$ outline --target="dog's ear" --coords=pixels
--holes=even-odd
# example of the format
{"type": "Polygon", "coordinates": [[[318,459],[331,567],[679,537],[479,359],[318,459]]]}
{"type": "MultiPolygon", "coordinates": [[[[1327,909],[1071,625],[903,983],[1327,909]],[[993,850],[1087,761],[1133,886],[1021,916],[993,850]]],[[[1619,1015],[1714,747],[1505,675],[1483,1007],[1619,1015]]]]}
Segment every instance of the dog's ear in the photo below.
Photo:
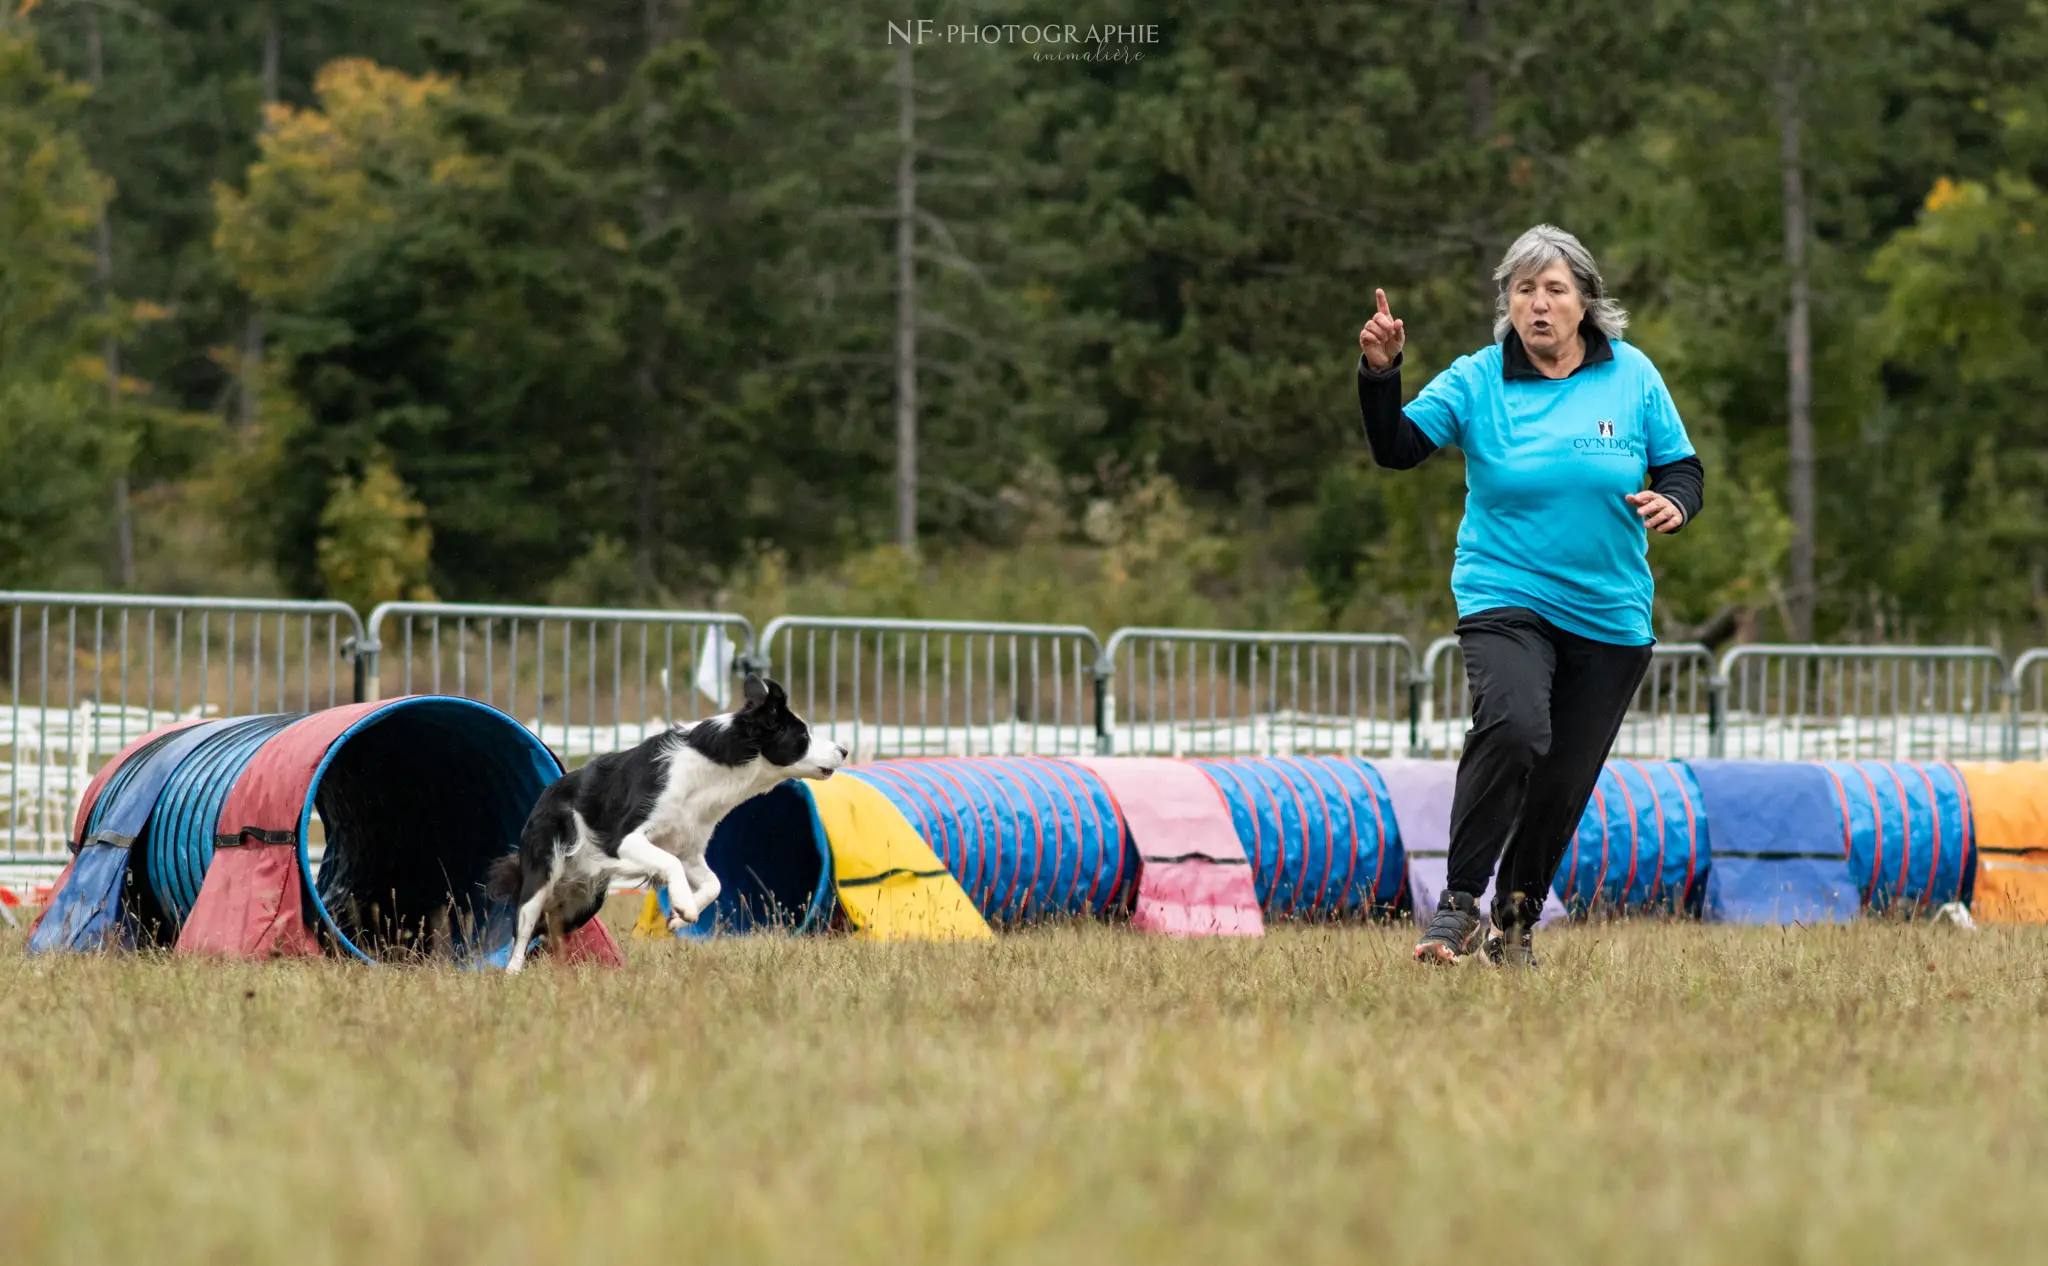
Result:
{"type": "Polygon", "coordinates": [[[767,693],[766,700],[769,704],[777,706],[787,706],[787,695],[781,684],[772,679],[763,679],[767,693]]]}
{"type": "Polygon", "coordinates": [[[745,677],[743,683],[743,694],[746,707],[751,709],[760,706],[771,697],[769,684],[757,674],[749,672],[745,677]]]}

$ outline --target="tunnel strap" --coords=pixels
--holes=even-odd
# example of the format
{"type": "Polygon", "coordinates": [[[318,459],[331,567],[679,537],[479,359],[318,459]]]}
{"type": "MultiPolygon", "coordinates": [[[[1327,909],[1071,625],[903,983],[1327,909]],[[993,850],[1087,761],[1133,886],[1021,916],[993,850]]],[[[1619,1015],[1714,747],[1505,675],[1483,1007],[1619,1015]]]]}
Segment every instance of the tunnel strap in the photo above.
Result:
{"type": "Polygon", "coordinates": [[[856,887],[877,885],[899,878],[930,879],[950,876],[950,871],[942,867],[935,869],[917,869],[906,867],[894,867],[875,874],[854,878],[838,879],[837,883],[842,887],[856,887]]]}
{"type": "Polygon", "coordinates": [[[283,846],[294,845],[297,840],[296,830],[268,830],[254,826],[244,826],[238,833],[230,834],[224,833],[215,835],[215,848],[236,847],[252,840],[257,844],[283,846]]]}

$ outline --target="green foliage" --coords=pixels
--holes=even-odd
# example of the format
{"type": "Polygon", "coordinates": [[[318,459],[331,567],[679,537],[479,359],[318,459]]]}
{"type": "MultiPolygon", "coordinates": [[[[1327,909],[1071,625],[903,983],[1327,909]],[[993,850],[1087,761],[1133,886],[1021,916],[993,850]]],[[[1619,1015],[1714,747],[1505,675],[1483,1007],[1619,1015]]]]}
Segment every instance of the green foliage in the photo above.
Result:
{"type": "MultiPolygon", "coordinates": [[[[1787,541],[1782,71],[1797,75],[1812,287],[1822,632],[1850,636],[2048,638],[2048,375],[2028,346],[2047,301],[2047,12],[2026,0],[1774,0],[1370,5],[1106,0],[1089,21],[1158,28],[1130,60],[1045,62],[1028,45],[931,40],[914,49],[922,559],[891,551],[899,99],[891,6],[759,0],[280,0],[270,5],[45,3],[7,27],[0,141],[9,147],[0,244],[0,566],[13,576],[98,573],[112,472],[134,475],[150,577],[328,592],[337,488],[418,507],[389,575],[359,563],[346,584],[476,599],[795,602],[823,609],[1442,631],[1462,490],[1454,454],[1407,473],[1373,469],[1356,436],[1352,336],[1381,285],[1409,324],[1409,389],[1489,337],[1489,268],[1510,236],[1538,218],[1566,224],[1598,252],[1710,467],[1706,515],[1652,552],[1667,636],[1737,608],[1747,633],[1774,634],[1787,541]],[[113,299],[100,319],[89,234],[111,177],[113,299]],[[124,404],[112,412],[93,359],[109,329],[121,336],[124,404]],[[35,58],[87,79],[97,47],[103,83],[87,101],[35,58]],[[250,313],[262,310],[262,374],[243,384],[250,313]],[[265,38],[276,30],[278,104],[263,109],[265,38]],[[228,424],[243,386],[261,393],[254,431],[228,424]]],[[[938,26],[1045,20],[1004,0],[943,0],[920,13],[938,26]]]]}
{"type": "Polygon", "coordinates": [[[70,125],[84,94],[45,67],[32,42],[0,25],[0,173],[0,319],[0,587],[46,580],[87,544],[108,463],[111,430],[103,376],[92,356],[101,324],[90,316],[92,255],[84,243],[105,190],[70,125]]]}
{"type": "Polygon", "coordinates": [[[360,479],[338,476],[320,518],[321,534],[315,547],[325,595],[367,612],[382,602],[399,600],[432,601],[435,595],[426,582],[433,535],[424,522],[424,510],[381,454],[367,465],[360,479]]]}

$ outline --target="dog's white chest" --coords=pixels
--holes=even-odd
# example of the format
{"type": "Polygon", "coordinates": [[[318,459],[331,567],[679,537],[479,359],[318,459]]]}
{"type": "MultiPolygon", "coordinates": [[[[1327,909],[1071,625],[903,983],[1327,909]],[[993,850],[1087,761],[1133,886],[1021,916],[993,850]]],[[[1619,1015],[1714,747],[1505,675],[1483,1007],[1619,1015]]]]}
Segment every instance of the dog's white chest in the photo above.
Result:
{"type": "Polygon", "coordinates": [[[750,767],[734,768],[721,766],[686,748],[673,754],[666,765],[664,784],[640,829],[658,847],[682,858],[701,857],[718,822],[736,805],[760,792],[758,772],[750,767]]]}

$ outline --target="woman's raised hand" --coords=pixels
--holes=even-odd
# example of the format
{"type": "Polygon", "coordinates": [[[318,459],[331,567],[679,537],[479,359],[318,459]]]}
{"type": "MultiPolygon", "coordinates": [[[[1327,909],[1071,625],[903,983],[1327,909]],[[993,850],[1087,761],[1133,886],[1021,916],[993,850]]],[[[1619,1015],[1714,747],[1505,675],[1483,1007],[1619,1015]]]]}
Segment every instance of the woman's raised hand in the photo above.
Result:
{"type": "Polygon", "coordinates": [[[1399,355],[1405,343],[1405,331],[1403,322],[1392,317],[1384,289],[1375,289],[1377,310],[1360,331],[1359,340],[1361,351],[1370,369],[1376,373],[1385,371],[1399,355]]]}

